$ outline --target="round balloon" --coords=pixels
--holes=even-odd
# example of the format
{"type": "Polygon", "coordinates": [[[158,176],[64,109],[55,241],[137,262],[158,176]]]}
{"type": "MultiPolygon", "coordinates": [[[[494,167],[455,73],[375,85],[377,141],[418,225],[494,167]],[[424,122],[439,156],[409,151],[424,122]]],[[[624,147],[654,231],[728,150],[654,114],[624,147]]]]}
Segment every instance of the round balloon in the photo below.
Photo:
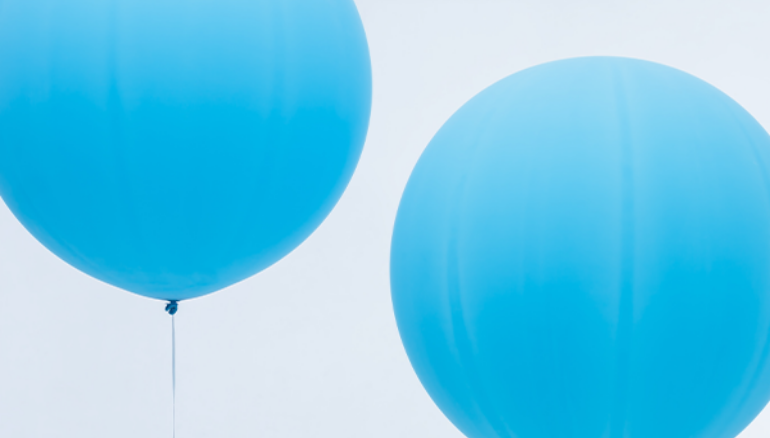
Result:
{"type": "Polygon", "coordinates": [[[0,9],[0,193],[17,218],[44,245],[73,266],[105,282],[148,297],[177,300],[201,296],[244,279],[271,265],[301,243],[322,221],[340,197],[357,164],[367,130],[371,100],[371,74],[367,43],[353,0],[7,0],[0,9]]]}
{"type": "Polygon", "coordinates": [[[693,76],[659,64],[625,58],[591,57],[552,62],[519,72],[486,89],[459,110],[436,135],[415,168],[401,201],[393,236],[391,262],[392,296],[400,333],[414,369],[436,404],[470,438],[733,438],[766,406],[770,391],[770,137],[748,113],[722,92],[693,76]]]}

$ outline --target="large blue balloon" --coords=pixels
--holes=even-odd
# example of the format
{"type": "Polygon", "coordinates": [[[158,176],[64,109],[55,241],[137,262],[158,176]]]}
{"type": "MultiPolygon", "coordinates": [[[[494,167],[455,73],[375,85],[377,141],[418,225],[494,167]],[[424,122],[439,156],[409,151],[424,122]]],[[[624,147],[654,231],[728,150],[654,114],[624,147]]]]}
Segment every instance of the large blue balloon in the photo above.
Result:
{"type": "Polygon", "coordinates": [[[488,88],[459,110],[436,135],[417,165],[401,201],[393,237],[391,267],[393,301],[402,339],[418,376],[439,407],[470,438],[733,438],[759,413],[770,397],[770,136],[741,106],[707,83],[675,69],[648,62],[621,58],[591,57],[549,63],[517,73],[488,88]]]}
{"type": "Polygon", "coordinates": [[[20,221],[48,248],[78,269],[109,283],[152,298],[180,300],[204,295],[255,274],[290,252],[319,225],[340,197],[356,166],[367,130],[371,100],[371,77],[368,46],[353,0],[0,0],[0,194],[20,221]]]}

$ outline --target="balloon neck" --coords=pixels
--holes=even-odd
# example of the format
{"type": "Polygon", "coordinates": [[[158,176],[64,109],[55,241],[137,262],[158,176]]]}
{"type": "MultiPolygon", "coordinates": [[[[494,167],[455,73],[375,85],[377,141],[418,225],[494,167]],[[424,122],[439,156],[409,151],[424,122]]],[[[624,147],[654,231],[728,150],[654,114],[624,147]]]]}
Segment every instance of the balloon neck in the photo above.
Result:
{"type": "Polygon", "coordinates": [[[165,311],[169,313],[172,317],[177,312],[178,308],[178,301],[174,300],[170,300],[167,304],[165,308],[165,311]]]}

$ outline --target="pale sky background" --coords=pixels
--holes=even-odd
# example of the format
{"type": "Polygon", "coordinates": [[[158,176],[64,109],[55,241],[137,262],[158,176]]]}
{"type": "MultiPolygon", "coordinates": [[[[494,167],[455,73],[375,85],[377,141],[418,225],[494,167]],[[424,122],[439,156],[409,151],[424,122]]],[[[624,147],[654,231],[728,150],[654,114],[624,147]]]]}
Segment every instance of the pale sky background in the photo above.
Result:
{"type": "MultiPolygon", "coordinates": [[[[177,320],[177,438],[212,437],[462,438],[432,403],[412,371],[398,336],[389,296],[388,264],[390,236],[400,195],[411,170],[428,141],[455,110],[481,90],[509,74],[543,62],[584,55],[619,55],[651,60],[679,68],[712,83],[738,101],[768,129],[770,125],[770,0],[357,0],[370,43],[374,75],[374,104],[368,140],[355,176],[337,208],[311,238],[281,262],[250,279],[225,290],[181,305],[177,320]]],[[[163,438],[171,436],[170,361],[170,321],[161,304],[95,281],[54,257],[28,234],[5,207],[0,204],[0,437],[163,438]]],[[[768,408],[740,437],[765,438],[770,435],[770,412],[768,408]]]]}

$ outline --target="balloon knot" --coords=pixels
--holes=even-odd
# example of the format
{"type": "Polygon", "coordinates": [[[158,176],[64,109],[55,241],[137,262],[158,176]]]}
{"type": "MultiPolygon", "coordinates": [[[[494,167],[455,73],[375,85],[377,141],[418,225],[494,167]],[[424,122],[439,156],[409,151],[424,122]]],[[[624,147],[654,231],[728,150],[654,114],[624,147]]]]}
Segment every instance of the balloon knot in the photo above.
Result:
{"type": "Polygon", "coordinates": [[[165,311],[169,313],[169,314],[173,316],[177,312],[178,308],[178,301],[174,300],[170,300],[167,304],[165,308],[165,311]]]}

